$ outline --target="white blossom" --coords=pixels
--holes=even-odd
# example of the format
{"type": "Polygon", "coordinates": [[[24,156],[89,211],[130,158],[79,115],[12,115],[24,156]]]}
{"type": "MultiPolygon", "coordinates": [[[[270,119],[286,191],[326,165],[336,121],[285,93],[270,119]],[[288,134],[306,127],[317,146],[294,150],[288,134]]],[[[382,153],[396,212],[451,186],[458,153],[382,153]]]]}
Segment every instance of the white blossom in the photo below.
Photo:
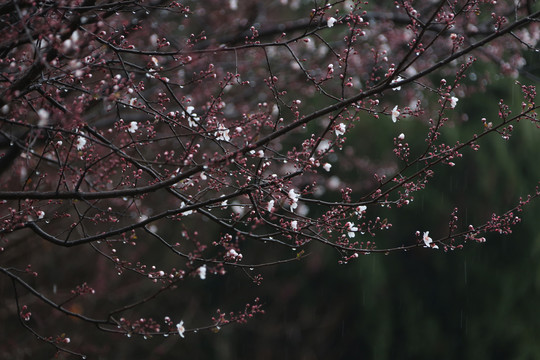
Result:
{"type": "Polygon", "coordinates": [[[184,335],[185,329],[183,325],[184,323],[185,322],[181,321],[176,325],[177,329],[177,330],[179,334],[183,339],[184,337],[184,335]]]}
{"type": "Polygon", "coordinates": [[[83,136],[78,136],[76,140],[76,149],[78,150],[82,150],[85,146],[87,142],[86,138],[82,137],[83,136]]]}
{"type": "MultiPolygon", "coordinates": [[[[392,80],[391,84],[394,84],[403,80],[404,79],[400,76],[399,75],[396,79],[392,80]]],[[[396,87],[392,88],[393,91],[397,91],[401,90],[401,86],[396,87]]]]}
{"type": "Polygon", "coordinates": [[[293,220],[292,222],[291,220],[291,228],[296,231],[298,228],[298,222],[297,220],[293,220]]]}
{"type": "Polygon", "coordinates": [[[36,213],[38,217],[38,219],[43,219],[45,215],[45,212],[41,210],[38,210],[40,211],[36,211],[38,212],[36,213]]]}
{"type": "Polygon", "coordinates": [[[231,249],[227,251],[226,256],[228,257],[235,258],[241,255],[242,254],[239,254],[235,249],[231,249]]]}
{"type": "Polygon", "coordinates": [[[229,134],[230,130],[226,128],[223,124],[220,124],[218,127],[218,131],[217,131],[213,134],[216,136],[216,140],[229,141],[230,141],[230,137],[229,134]]]}
{"type": "Polygon", "coordinates": [[[197,273],[202,281],[206,279],[206,275],[207,269],[205,264],[197,269],[197,273]]]}
{"type": "Polygon", "coordinates": [[[365,206],[361,205],[356,208],[356,212],[355,210],[357,216],[360,217],[364,214],[362,213],[367,210],[367,206],[365,206]]]}
{"type": "Polygon", "coordinates": [[[435,244],[434,244],[432,240],[429,236],[429,231],[427,231],[423,233],[423,240],[425,244],[425,247],[430,247],[434,249],[438,249],[439,247],[435,244]]]}
{"type": "Polygon", "coordinates": [[[341,123],[336,126],[335,131],[336,136],[344,135],[346,130],[346,125],[342,123],[341,123]]]}
{"type": "Polygon", "coordinates": [[[328,18],[327,22],[327,26],[330,28],[334,26],[334,24],[338,21],[333,17],[329,17],[331,18],[328,18]]]}
{"type": "Polygon", "coordinates": [[[290,206],[292,212],[293,211],[298,207],[298,200],[300,196],[300,194],[296,193],[294,189],[291,189],[288,193],[289,200],[290,198],[292,202],[290,206]]]}
{"type": "Polygon", "coordinates": [[[450,104],[451,108],[455,108],[456,105],[459,100],[457,97],[454,96],[450,98],[450,104]]]}
{"type": "Polygon", "coordinates": [[[273,211],[275,201],[273,199],[269,201],[267,205],[267,210],[268,212],[272,212],[272,209],[273,211]]]}
{"type": "Polygon", "coordinates": [[[43,109],[39,109],[37,112],[39,119],[38,126],[43,126],[47,124],[50,116],[50,114],[47,110],[43,109]]]}
{"type": "Polygon", "coordinates": [[[395,123],[397,120],[400,114],[400,110],[399,112],[398,107],[397,104],[393,109],[391,114],[392,118],[392,121],[395,123]]]}
{"type": "Polygon", "coordinates": [[[328,173],[331,169],[332,165],[329,163],[325,163],[323,166],[324,170],[326,170],[328,173]]]}
{"type": "Polygon", "coordinates": [[[401,133],[398,137],[399,140],[404,140],[405,138],[405,137],[404,133],[401,133]]]}
{"type": "Polygon", "coordinates": [[[346,223],[347,227],[347,233],[350,238],[354,238],[355,236],[355,232],[359,231],[358,230],[358,229],[355,225],[355,224],[351,222],[348,222],[346,223]]]}
{"type": "MultiPolygon", "coordinates": [[[[190,211],[184,211],[182,214],[185,216],[187,216],[193,213],[193,210],[188,210],[190,211]]],[[[182,208],[186,207],[186,206],[185,202],[181,202],[180,208],[182,208]]]]}
{"type": "Polygon", "coordinates": [[[129,105],[131,106],[135,106],[137,103],[137,98],[134,97],[129,100],[129,105]]]}
{"type": "Polygon", "coordinates": [[[138,127],[138,125],[136,121],[132,121],[129,126],[127,130],[127,131],[131,133],[135,133],[137,131],[138,127]]]}

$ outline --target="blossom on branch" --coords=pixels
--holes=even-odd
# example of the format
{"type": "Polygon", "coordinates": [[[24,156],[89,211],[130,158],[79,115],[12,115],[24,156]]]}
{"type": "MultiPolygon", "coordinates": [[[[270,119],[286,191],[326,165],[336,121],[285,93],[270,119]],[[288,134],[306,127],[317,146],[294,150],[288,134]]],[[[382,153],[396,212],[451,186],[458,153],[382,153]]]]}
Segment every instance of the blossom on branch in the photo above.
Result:
{"type": "Polygon", "coordinates": [[[331,18],[328,18],[327,22],[327,26],[330,28],[334,26],[337,21],[338,20],[333,17],[329,17],[331,18]]]}
{"type": "Polygon", "coordinates": [[[425,245],[425,247],[430,247],[434,249],[438,249],[439,248],[432,240],[430,236],[429,238],[429,231],[427,231],[423,233],[423,241],[425,245]]]}
{"type": "Polygon", "coordinates": [[[399,112],[397,104],[393,109],[391,113],[392,119],[393,122],[396,123],[400,114],[400,110],[399,112]]]}
{"type": "Polygon", "coordinates": [[[183,324],[184,324],[183,320],[176,324],[177,331],[180,336],[180,337],[184,338],[185,328],[183,324]]]}

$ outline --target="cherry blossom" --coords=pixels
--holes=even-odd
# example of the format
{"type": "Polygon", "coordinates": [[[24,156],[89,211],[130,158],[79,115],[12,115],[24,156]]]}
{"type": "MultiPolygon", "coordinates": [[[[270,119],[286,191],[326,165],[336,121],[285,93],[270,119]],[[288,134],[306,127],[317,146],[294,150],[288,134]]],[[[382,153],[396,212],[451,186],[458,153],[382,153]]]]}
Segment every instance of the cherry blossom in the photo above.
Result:
{"type": "Polygon", "coordinates": [[[340,136],[345,134],[346,130],[346,125],[342,123],[341,123],[336,126],[335,131],[336,136],[340,136]]]}
{"type": "Polygon", "coordinates": [[[356,233],[359,229],[355,225],[353,222],[346,222],[347,230],[348,237],[353,238],[355,237],[355,231],[356,233]]]}
{"type": "Polygon", "coordinates": [[[199,276],[201,280],[205,280],[206,278],[207,269],[206,265],[203,265],[197,269],[197,273],[199,276]]]}
{"type": "Polygon", "coordinates": [[[291,201],[291,206],[290,204],[291,211],[294,211],[298,206],[298,200],[300,196],[300,194],[296,193],[294,189],[292,189],[288,192],[288,196],[291,201]]]}
{"type": "Polygon", "coordinates": [[[185,322],[181,321],[177,324],[176,325],[177,331],[180,336],[180,337],[184,338],[185,336],[184,337],[185,330],[184,323],[185,322]]]}
{"type": "Polygon", "coordinates": [[[78,136],[76,140],[76,149],[78,150],[82,150],[85,146],[87,142],[87,140],[86,138],[82,136],[78,136]]]}
{"type": "Polygon", "coordinates": [[[218,127],[218,131],[213,135],[215,135],[217,140],[228,141],[226,142],[230,141],[230,137],[229,134],[230,130],[226,128],[223,124],[220,124],[218,127]]]}
{"type": "Polygon", "coordinates": [[[129,126],[127,130],[127,131],[131,133],[135,133],[138,129],[138,125],[136,121],[131,121],[133,122],[130,122],[129,126]]]}
{"type": "Polygon", "coordinates": [[[453,96],[450,99],[450,104],[451,108],[455,108],[456,105],[459,100],[457,97],[453,96]]]}
{"type": "Polygon", "coordinates": [[[399,112],[397,104],[393,109],[391,113],[392,119],[392,120],[394,123],[397,122],[398,118],[400,114],[400,110],[399,112]]]}
{"type": "Polygon", "coordinates": [[[430,236],[429,238],[429,231],[427,231],[423,233],[423,239],[425,246],[426,247],[430,247],[434,249],[438,249],[439,248],[432,240],[430,236]]]}
{"type": "Polygon", "coordinates": [[[330,28],[334,26],[334,25],[337,21],[338,20],[333,17],[329,17],[327,21],[327,26],[330,28]]]}

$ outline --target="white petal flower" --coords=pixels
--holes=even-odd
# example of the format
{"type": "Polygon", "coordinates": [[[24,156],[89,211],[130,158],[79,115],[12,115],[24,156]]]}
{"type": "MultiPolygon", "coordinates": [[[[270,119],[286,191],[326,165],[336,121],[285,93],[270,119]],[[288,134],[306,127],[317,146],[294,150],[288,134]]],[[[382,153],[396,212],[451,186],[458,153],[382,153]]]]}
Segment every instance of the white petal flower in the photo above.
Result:
{"type": "Polygon", "coordinates": [[[332,165],[328,163],[325,163],[323,166],[324,170],[326,170],[328,173],[331,169],[332,165]]]}
{"type": "Polygon", "coordinates": [[[135,106],[137,103],[137,98],[134,97],[129,100],[129,105],[131,106],[135,106]]]}
{"type": "Polygon", "coordinates": [[[38,212],[36,213],[38,217],[38,219],[43,219],[45,215],[45,212],[41,210],[38,210],[40,211],[36,211],[38,212]]]}
{"type": "Polygon", "coordinates": [[[459,100],[458,98],[453,96],[453,97],[450,98],[450,104],[451,108],[455,108],[456,105],[459,100]]]}
{"type": "Polygon", "coordinates": [[[233,257],[233,258],[239,255],[237,251],[235,249],[231,249],[227,251],[226,256],[229,257],[233,257]]]}
{"type": "Polygon", "coordinates": [[[230,137],[229,134],[230,130],[226,128],[223,124],[220,124],[218,127],[218,131],[217,131],[213,134],[216,136],[216,140],[229,141],[230,141],[230,137]]]}
{"type": "Polygon", "coordinates": [[[358,206],[355,211],[357,216],[360,217],[364,214],[362,213],[367,210],[367,206],[358,206]]]}
{"type": "Polygon", "coordinates": [[[183,325],[184,323],[185,322],[181,321],[176,325],[177,329],[177,330],[179,334],[183,339],[184,337],[184,335],[185,329],[183,325]]]}
{"type": "Polygon", "coordinates": [[[404,133],[401,133],[398,137],[399,140],[404,140],[405,138],[405,137],[404,133]]]}
{"type": "Polygon", "coordinates": [[[297,220],[293,220],[292,222],[291,220],[291,228],[296,231],[298,228],[298,222],[297,220]]]}
{"type": "Polygon", "coordinates": [[[328,18],[327,22],[327,26],[330,28],[334,26],[334,24],[338,21],[333,17],[329,17],[331,18],[328,18]]]}
{"type": "Polygon", "coordinates": [[[85,146],[87,142],[86,138],[82,137],[83,136],[78,136],[76,140],[76,146],[77,150],[82,150],[85,146]]]}
{"type": "Polygon", "coordinates": [[[197,273],[202,281],[206,279],[206,275],[207,269],[205,264],[197,269],[197,273]]]}
{"type": "Polygon", "coordinates": [[[293,211],[298,207],[298,200],[300,196],[300,194],[296,193],[294,189],[291,189],[288,194],[288,196],[291,200],[292,201],[290,207],[292,212],[293,211]]]}
{"type": "MultiPolygon", "coordinates": [[[[193,212],[193,210],[188,210],[190,211],[184,211],[182,214],[182,215],[187,216],[192,214],[193,212]]],[[[184,208],[186,206],[185,202],[181,202],[180,208],[184,208]]]]}
{"type": "Polygon", "coordinates": [[[430,247],[434,249],[438,249],[438,246],[435,244],[434,244],[432,240],[429,236],[429,231],[427,231],[423,233],[423,240],[425,244],[425,247],[430,247]]]}
{"type": "Polygon", "coordinates": [[[346,130],[346,125],[342,123],[341,123],[337,125],[335,129],[335,133],[337,136],[344,135],[346,130]]]}
{"type": "Polygon", "coordinates": [[[395,123],[397,120],[400,114],[400,110],[399,112],[398,107],[397,104],[393,109],[391,114],[392,118],[392,121],[395,123]]]}
{"type": "MultiPolygon", "coordinates": [[[[391,84],[394,84],[403,80],[404,79],[400,76],[399,75],[396,79],[392,80],[391,84]]],[[[396,87],[392,88],[393,91],[397,91],[401,90],[401,86],[396,87]]]]}
{"type": "Polygon", "coordinates": [[[138,127],[138,125],[136,121],[132,121],[129,126],[127,130],[127,131],[131,133],[135,133],[137,131],[138,127]]]}
{"type": "Polygon", "coordinates": [[[275,201],[273,199],[269,201],[267,205],[267,210],[268,212],[272,212],[272,209],[273,211],[275,201]]]}
{"type": "Polygon", "coordinates": [[[355,224],[351,222],[348,222],[346,223],[347,227],[348,235],[350,238],[354,238],[355,236],[355,232],[359,231],[358,230],[358,229],[355,225],[355,224]]]}
{"type": "Polygon", "coordinates": [[[39,119],[38,126],[42,126],[47,125],[50,115],[50,114],[47,110],[43,109],[39,109],[37,112],[39,119]]]}

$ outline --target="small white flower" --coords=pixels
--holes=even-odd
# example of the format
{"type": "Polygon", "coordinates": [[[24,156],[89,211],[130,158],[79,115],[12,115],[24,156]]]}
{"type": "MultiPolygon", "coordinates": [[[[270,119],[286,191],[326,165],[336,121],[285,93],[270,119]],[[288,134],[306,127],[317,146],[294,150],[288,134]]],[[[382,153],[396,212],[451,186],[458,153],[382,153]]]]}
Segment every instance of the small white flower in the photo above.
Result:
{"type": "Polygon", "coordinates": [[[202,281],[206,279],[206,275],[207,269],[205,264],[197,269],[197,273],[202,281]]]}
{"type": "Polygon", "coordinates": [[[38,212],[36,213],[38,217],[38,219],[43,219],[45,215],[45,212],[41,210],[38,210],[40,211],[36,211],[38,212]]]}
{"type": "Polygon", "coordinates": [[[294,189],[292,189],[288,192],[288,196],[291,200],[292,201],[290,207],[292,212],[293,211],[298,207],[298,200],[300,196],[300,194],[296,193],[294,189]]]}
{"type": "Polygon", "coordinates": [[[218,131],[217,131],[213,134],[216,136],[216,140],[229,141],[230,141],[230,137],[229,134],[230,130],[226,128],[223,124],[220,124],[218,127],[218,131]]]}
{"type": "Polygon", "coordinates": [[[336,136],[344,135],[346,130],[346,125],[342,123],[341,123],[336,126],[335,131],[336,136]]]}
{"type": "Polygon", "coordinates": [[[159,63],[157,58],[153,56],[151,58],[152,63],[157,67],[158,65],[159,67],[159,63]]]}
{"type": "Polygon", "coordinates": [[[132,121],[129,126],[127,130],[127,131],[131,133],[135,133],[138,129],[138,125],[136,121],[132,121]]]}
{"type": "Polygon", "coordinates": [[[425,244],[425,247],[430,247],[434,249],[438,249],[438,246],[435,244],[434,244],[432,240],[429,236],[429,231],[427,231],[423,233],[423,240],[425,244]]]}
{"type": "Polygon", "coordinates": [[[325,163],[323,166],[324,170],[326,170],[328,173],[331,169],[332,165],[329,163],[325,163]]]}
{"type": "Polygon", "coordinates": [[[129,105],[131,106],[135,106],[137,103],[137,98],[134,97],[129,100],[129,105]]]}
{"type": "Polygon", "coordinates": [[[298,228],[298,222],[297,220],[293,220],[292,222],[291,220],[291,228],[296,231],[298,228]]]}
{"type": "MultiPolygon", "coordinates": [[[[193,213],[193,210],[188,210],[190,211],[184,211],[182,214],[182,215],[187,216],[193,213]]],[[[185,202],[181,202],[180,208],[182,208],[186,207],[186,206],[185,202]]]]}
{"type": "Polygon", "coordinates": [[[400,114],[400,110],[399,112],[398,107],[397,104],[393,109],[391,114],[392,118],[392,121],[395,123],[397,120],[400,114]]]}
{"type": "Polygon", "coordinates": [[[404,140],[405,136],[404,133],[401,133],[398,137],[399,140],[404,140]]]}
{"type": "Polygon", "coordinates": [[[181,321],[176,325],[177,329],[177,330],[179,334],[183,339],[184,337],[184,335],[185,329],[183,325],[184,323],[185,322],[181,321]]]}
{"type": "MultiPolygon", "coordinates": [[[[396,79],[392,80],[391,84],[394,84],[403,80],[404,79],[400,76],[399,75],[396,79]]],[[[393,91],[397,91],[401,90],[401,86],[396,87],[392,88],[393,91]]]]}
{"type": "Polygon", "coordinates": [[[358,230],[358,228],[352,222],[348,222],[346,223],[347,227],[348,235],[350,238],[354,238],[355,236],[355,232],[359,231],[358,230]]]}
{"type": "Polygon", "coordinates": [[[367,206],[358,206],[356,209],[356,214],[359,218],[360,217],[364,214],[362,213],[367,210],[367,206]]]}
{"type": "Polygon", "coordinates": [[[76,149],[78,150],[82,150],[85,146],[87,142],[86,138],[82,137],[83,136],[78,136],[76,140],[76,149]]]}
{"type": "Polygon", "coordinates": [[[50,114],[47,110],[43,109],[39,109],[37,112],[39,119],[38,126],[43,126],[47,124],[50,116],[50,114]]]}
{"type": "Polygon", "coordinates": [[[453,97],[450,98],[450,104],[451,108],[455,108],[456,105],[459,100],[458,98],[453,96],[453,97]]]}
{"type": "Polygon", "coordinates": [[[236,258],[239,254],[235,249],[231,249],[227,251],[226,256],[229,257],[236,258]]]}
{"type": "Polygon", "coordinates": [[[273,199],[269,201],[267,205],[267,210],[268,212],[272,212],[272,209],[273,211],[275,201],[273,199]]]}
{"type": "Polygon", "coordinates": [[[334,26],[334,24],[338,21],[333,17],[329,17],[331,18],[328,18],[327,22],[327,26],[330,28],[334,26]]]}

